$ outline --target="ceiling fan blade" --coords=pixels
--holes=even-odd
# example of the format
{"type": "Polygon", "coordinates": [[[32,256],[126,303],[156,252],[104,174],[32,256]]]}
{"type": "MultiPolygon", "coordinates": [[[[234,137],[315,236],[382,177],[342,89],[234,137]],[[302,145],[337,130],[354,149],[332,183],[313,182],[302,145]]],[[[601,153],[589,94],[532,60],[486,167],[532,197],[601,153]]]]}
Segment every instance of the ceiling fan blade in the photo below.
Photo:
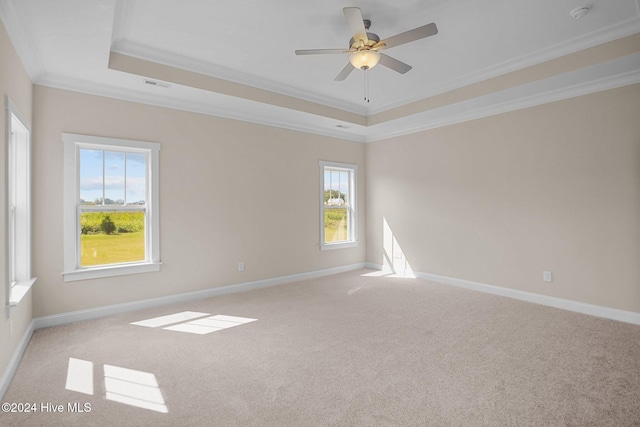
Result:
{"type": "Polygon", "coordinates": [[[332,54],[347,53],[350,51],[343,49],[307,49],[303,50],[296,50],[295,53],[297,55],[304,55],[325,54],[332,54]]]}
{"type": "Polygon", "coordinates": [[[393,58],[383,53],[380,53],[380,58],[379,63],[399,73],[404,74],[413,68],[410,65],[393,58]]]}
{"type": "Polygon", "coordinates": [[[363,17],[360,9],[356,7],[346,7],[342,9],[347,22],[347,23],[353,35],[354,40],[357,42],[361,40],[366,44],[368,40],[365,27],[363,17]]]}
{"type": "Polygon", "coordinates": [[[388,38],[379,42],[380,45],[384,44],[386,48],[397,46],[420,39],[434,35],[438,33],[437,27],[435,23],[431,23],[426,25],[425,25],[388,38]]]}
{"type": "Polygon", "coordinates": [[[344,81],[353,70],[354,68],[350,62],[343,68],[343,69],[334,79],[334,81],[344,81]]]}

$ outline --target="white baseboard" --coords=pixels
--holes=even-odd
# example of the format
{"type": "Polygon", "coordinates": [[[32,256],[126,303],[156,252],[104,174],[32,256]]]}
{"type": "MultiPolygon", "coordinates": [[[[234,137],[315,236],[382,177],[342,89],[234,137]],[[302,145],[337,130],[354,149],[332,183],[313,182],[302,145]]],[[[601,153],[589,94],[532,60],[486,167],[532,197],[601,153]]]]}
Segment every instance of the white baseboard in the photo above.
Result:
{"type": "Polygon", "coordinates": [[[150,308],[177,303],[190,301],[277,285],[297,281],[309,279],[365,268],[365,263],[358,263],[349,265],[278,277],[212,288],[186,293],[100,307],[36,318],[33,320],[34,330],[81,321],[88,320],[150,308]]]}
{"type": "Polygon", "coordinates": [[[15,351],[1,377],[0,378],[0,402],[2,402],[5,394],[14,376],[16,370],[23,356],[29,342],[34,331],[34,321],[32,320],[23,335],[15,351]]]}
{"type": "Polygon", "coordinates": [[[309,279],[365,268],[365,263],[358,263],[349,265],[278,277],[236,284],[169,296],[106,306],[36,318],[31,321],[12,357],[8,365],[0,378],[0,402],[6,392],[25,351],[34,331],[43,328],[67,324],[80,321],[94,319],[154,307],[195,300],[282,284],[309,279]]]}
{"type": "MultiPolygon", "coordinates": [[[[365,268],[386,271],[381,265],[370,263],[359,263],[344,266],[236,284],[187,293],[89,309],[36,318],[31,321],[3,374],[0,378],[0,402],[6,392],[34,331],[38,329],[92,319],[149,308],[256,289],[325,276],[365,268]]],[[[621,310],[589,304],[471,281],[432,274],[417,272],[413,272],[415,277],[440,283],[493,294],[595,316],[616,320],[633,324],[640,325],[640,313],[621,310]]]]}
{"type": "MultiPolygon", "coordinates": [[[[564,299],[513,289],[471,281],[426,273],[416,272],[412,274],[417,278],[468,289],[502,296],[548,306],[595,316],[624,322],[633,324],[640,325],[640,313],[622,310],[564,299]]],[[[366,263],[367,268],[391,272],[389,267],[371,263],[366,263]]]]}
{"type": "Polygon", "coordinates": [[[149,308],[239,292],[325,276],[365,268],[365,263],[358,263],[349,265],[320,270],[236,284],[169,296],[149,299],[83,310],[36,318],[31,321],[12,357],[8,365],[0,378],[0,401],[2,401],[34,331],[38,329],[87,320],[149,308]]]}

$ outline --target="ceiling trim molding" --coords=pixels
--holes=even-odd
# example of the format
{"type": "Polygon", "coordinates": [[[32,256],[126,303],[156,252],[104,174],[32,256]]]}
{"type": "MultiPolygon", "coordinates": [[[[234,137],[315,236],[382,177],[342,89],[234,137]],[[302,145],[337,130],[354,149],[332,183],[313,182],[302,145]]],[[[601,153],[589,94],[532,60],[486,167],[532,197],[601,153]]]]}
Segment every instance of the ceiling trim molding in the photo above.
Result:
{"type": "Polygon", "coordinates": [[[368,114],[370,116],[417,101],[461,88],[476,83],[526,68],[609,42],[640,32],[640,0],[635,0],[638,7],[636,15],[618,24],[601,29],[590,34],[565,41],[534,52],[525,54],[491,66],[487,67],[437,86],[428,86],[423,90],[418,90],[411,96],[395,102],[370,107],[368,114]]]}
{"type": "MultiPolygon", "coordinates": [[[[607,62],[640,52],[640,32],[632,35],[583,50],[496,77],[466,86],[428,98],[423,99],[368,117],[368,125],[372,126],[407,116],[424,112],[450,104],[504,90],[514,88],[542,79],[575,71],[604,62],[607,62]]],[[[611,70],[614,75],[617,70],[611,70]]]]}
{"type": "Polygon", "coordinates": [[[326,127],[308,124],[301,120],[292,120],[291,114],[299,114],[301,119],[310,114],[288,110],[284,108],[270,106],[267,114],[261,103],[254,101],[242,100],[243,108],[233,107],[228,104],[221,106],[205,103],[186,102],[178,99],[146,93],[134,92],[110,86],[58,76],[47,75],[42,77],[37,84],[49,87],[132,102],[253,123],[307,133],[364,143],[387,139],[522,109],[628,85],[640,83],[640,53],[615,60],[497,92],[399,119],[392,123],[392,129],[384,130],[388,123],[367,127],[355,125],[351,132],[336,127],[330,118],[326,127]],[[617,68],[618,72],[611,74],[611,68],[617,68]],[[574,84],[565,84],[572,80],[574,84]]]}
{"type": "Polygon", "coordinates": [[[126,40],[124,33],[125,21],[128,0],[116,0],[114,17],[112,29],[112,38],[111,51],[129,56],[218,78],[284,95],[289,96],[358,114],[363,116],[367,114],[367,107],[356,103],[338,100],[329,97],[311,93],[302,89],[296,88],[267,79],[258,77],[241,71],[231,69],[192,58],[152,48],[141,44],[126,40]]]}
{"type": "MultiPolygon", "coordinates": [[[[347,132],[339,128],[315,126],[306,124],[291,119],[291,109],[280,113],[281,117],[270,117],[260,112],[254,111],[250,108],[234,108],[226,104],[219,106],[208,103],[188,102],[179,99],[132,91],[111,86],[53,75],[44,75],[39,80],[38,85],[74,92],[160,107],[251,123],[336,138],[362,143],[366,141],[366,136],[347,132]]],[[[255,109],[261,110],[262,106],[259,102],[244,100],[245,104],[254,104],[255,109]]],[[[296,112],[303,115],[308,113],[296,112]]]]}
{"type": "Polygon", "coordinates": [[[355,103],[345,102],[336,99],[315,94],[246,73],[211,64],[191,58],[166,52],[121,39],[113,43],[111,51],[117,53],[156,63],[197,73],[239,84],[292,97],[361,115],[366,115],[367,111],[366,107],[355,103]]]}
{"type": "Polygon", "coordinates": [[[375,132],[368,135],[366,142],[372,142],[410,134],[518,110],[590,94],[597,92],[640,83],[640,53],[604,63],[599,64],[577,71],[563,74],[502,91],[431,110],[423,114],[418,114],[400,119],[395,123],[400,130],[382,131],[375,132]],[[614,74],[609,73],[613,62],[620,70],[614,74]],[[583,77],[580,82],[579,74],[587,74],[587,78],[583,77]],[[573,84],[565,84],[569,81],[577,81],[573,84]],[[549,87],[555,84],[557,88],[549,87]],[[510,99],[502,102],[501,99],[510,99]]]}
{"type": "Polygon", "coordinates": [[[273,106],[287,108],[293,111],[299,111],[335,120],[348,122],[357,125],[366,125],[367,120],[366,116],[316,103],[303,99],[272,92],[267,90],[241,84],[199,73],[130,56],[115,52],[111,52],[108,65],[109,69],[143,77],[148,77],[214,93],[232,96],[273,106]]]}

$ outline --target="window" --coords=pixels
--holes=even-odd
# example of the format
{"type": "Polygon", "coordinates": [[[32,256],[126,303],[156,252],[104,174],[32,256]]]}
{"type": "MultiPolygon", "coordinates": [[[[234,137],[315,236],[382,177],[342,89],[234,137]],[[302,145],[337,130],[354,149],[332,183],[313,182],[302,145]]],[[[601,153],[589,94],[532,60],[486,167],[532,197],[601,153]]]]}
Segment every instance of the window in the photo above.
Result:
{"type": "Polygon", "coordinates": [[[70,134],[63,134],[65,164],[64,228],[65,281],[78,280],[159,270],[159,240],[158,165],[160,145],[155,143],[70,134]]]}
{"type": "Polygon", "coordinates": [[[356,219],[356,186],[357,166],[353,165],[320,161],[320,180],[321,184],[320,199],[321,210],[320,214],[321,222],[321,250],[323,250],[357,246],[356,233],[357,226],[356,219]]]}
{"type": "Polygon", "coordinates": [[[6,118],[7,128],[5,156],[6,160],[6,184],[7,210],[6,214],[7,222],[6,232],[7,268],[7,294],[10,307],[17,306],[33,284],[36,279],[31,277],[31,211],[30,188],[30,155],[31,147],[29,127],[13,103],[7,97],[6,102],[6,118]]]}

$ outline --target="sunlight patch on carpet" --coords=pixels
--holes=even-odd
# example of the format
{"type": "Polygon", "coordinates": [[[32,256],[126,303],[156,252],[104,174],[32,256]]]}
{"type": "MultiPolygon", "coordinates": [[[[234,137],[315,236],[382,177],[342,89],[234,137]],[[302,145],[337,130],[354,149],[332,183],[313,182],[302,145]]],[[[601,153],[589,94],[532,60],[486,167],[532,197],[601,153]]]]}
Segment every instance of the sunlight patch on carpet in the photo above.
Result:
{"type": "Polygon", "coordinates": [[[130,323],[132,325],[154,328],[161,327],[166,330],[198,334],[202,335],[240,325],[256,321],[258,319],[224,315],[216,315],[212,316],[208,313],[186,311],[177,313],[153,318],[130,323]]]}
{"type": "Polygon", "coordinates": [[[153,318],[131,323],[133,325],[149,327],[153,328],[172,324],[179,323],[201,317],[209,316],[211,313],[204,313],[196,312],[187,311],[153,318]]]}
{"type": "Polygon", "coordinates": [[[167,330],[191,333],[196,334],[206,334],[252,322],[257,321],[256,319],[223,315],[217,315],[205,318],[201,318],[191,321],[163,328],[167,330]]]}
{"type": "Polygon", "coordinates": [[[65,388],[68,390],[79,392],[84,394],[93,395],[94,391],[93,376],[93,363],[89,361],[73,358],[69,358],[66,384],[65,388]]]}
{"type": "Polygon", "coordinates": [[[162,413],[167,413],[168,411],[154,374],[110,365],[104,365],[104,370],[106,397],[109,400],[162,413]]]}
{"type": "MultiPolygon", "coordinates": [[[[106,399],[133,406],[167,414],[168,410],[154,374],[105,364],[103,368],[106,399]]],[[[69,358],[66,384],[65,389],[90,395],[94,395],[94,385],[93,381],[94,369],[94,362],[73,358],[69,358]]]]}

